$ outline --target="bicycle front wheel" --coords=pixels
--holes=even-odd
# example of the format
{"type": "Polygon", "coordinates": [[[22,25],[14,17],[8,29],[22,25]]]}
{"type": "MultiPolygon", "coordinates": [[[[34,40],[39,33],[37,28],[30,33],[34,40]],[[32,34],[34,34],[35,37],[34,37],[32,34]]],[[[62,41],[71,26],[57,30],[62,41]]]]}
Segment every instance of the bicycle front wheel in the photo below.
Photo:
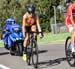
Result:
{"type": "Polygon", "coordinates": [[[66,58],[68,63],[71,67],[75,67],[75,59],[73,58],[70,45],[71,45],[71,37],[67,37],[65,44],[65,50],[66,58]]]}
{"type": "Polygon", "coordinates": [[[32,63],[35,69],[36,68],[38,67],[38,48],[37,43],[38,42],[34,41],[32,43],[32,63]]]}

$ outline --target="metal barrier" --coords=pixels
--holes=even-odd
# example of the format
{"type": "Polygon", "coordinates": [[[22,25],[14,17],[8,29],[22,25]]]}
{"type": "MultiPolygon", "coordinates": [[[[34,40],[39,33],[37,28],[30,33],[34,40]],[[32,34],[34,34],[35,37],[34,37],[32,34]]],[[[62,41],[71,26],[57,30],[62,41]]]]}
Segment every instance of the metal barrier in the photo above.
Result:
{"type": "Polygon", "coordinates": [[[59,33],[63,33],[68,32],[68,31],[65,25],[63,24],[65,23],[59,23],[55,24],[51,24],[51,29],[52,33],[56,34],[59,33]],[[55,25],[56,25],[56,26],[55,27],[55,25]]]}

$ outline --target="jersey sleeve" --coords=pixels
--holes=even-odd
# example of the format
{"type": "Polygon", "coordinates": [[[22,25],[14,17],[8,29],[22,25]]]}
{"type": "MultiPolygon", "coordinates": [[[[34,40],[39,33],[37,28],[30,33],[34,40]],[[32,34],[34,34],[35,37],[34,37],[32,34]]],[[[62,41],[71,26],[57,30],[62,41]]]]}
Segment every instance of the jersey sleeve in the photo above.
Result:
{"type": "Polygon", "coordinates": [[[73,15],[71,14],[72,12],[72,4],[68,6],[66,14],[69,16],[73,15]]]}

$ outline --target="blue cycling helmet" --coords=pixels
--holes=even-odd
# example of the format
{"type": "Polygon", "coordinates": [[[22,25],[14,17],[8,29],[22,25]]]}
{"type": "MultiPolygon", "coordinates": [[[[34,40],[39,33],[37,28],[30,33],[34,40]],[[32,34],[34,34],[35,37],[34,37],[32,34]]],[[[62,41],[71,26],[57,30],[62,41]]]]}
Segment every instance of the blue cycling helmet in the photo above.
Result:
{"type": "Polygon", "coordinates": [[[12,24],[13,21],[15,24],[15,18],[7,18],[6,21],[6,23],[8,23],[12,24]]]}

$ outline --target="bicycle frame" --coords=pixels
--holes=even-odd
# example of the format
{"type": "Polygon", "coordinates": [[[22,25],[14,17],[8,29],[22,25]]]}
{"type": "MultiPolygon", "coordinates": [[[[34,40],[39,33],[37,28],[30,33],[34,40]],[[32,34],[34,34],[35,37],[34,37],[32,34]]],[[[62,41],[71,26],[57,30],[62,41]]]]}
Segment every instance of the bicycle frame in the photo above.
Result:
{"type": "Polygon", "coordinates": [[[30,64],[31,56],[32,58],[32,63],[35,68],[37,68],[38,62],[38,52],[37,39],[37,35],[35,38],[34,33],[33,31],[31,34],[29,34],[28,44],[27,49],[27,62],[29,66],[30,64]],[[34,61],[34,57],[32,56],[36,55],[37,56],[36,59],[36,64],[34,61]],[[30,50],[28,52],[28,49],[30,46],[30,50]],[[33,48],[36,50],[34,51],[33,52],[33,48]],[[33,53],[35,52],[36,54],[33,53]]]}

